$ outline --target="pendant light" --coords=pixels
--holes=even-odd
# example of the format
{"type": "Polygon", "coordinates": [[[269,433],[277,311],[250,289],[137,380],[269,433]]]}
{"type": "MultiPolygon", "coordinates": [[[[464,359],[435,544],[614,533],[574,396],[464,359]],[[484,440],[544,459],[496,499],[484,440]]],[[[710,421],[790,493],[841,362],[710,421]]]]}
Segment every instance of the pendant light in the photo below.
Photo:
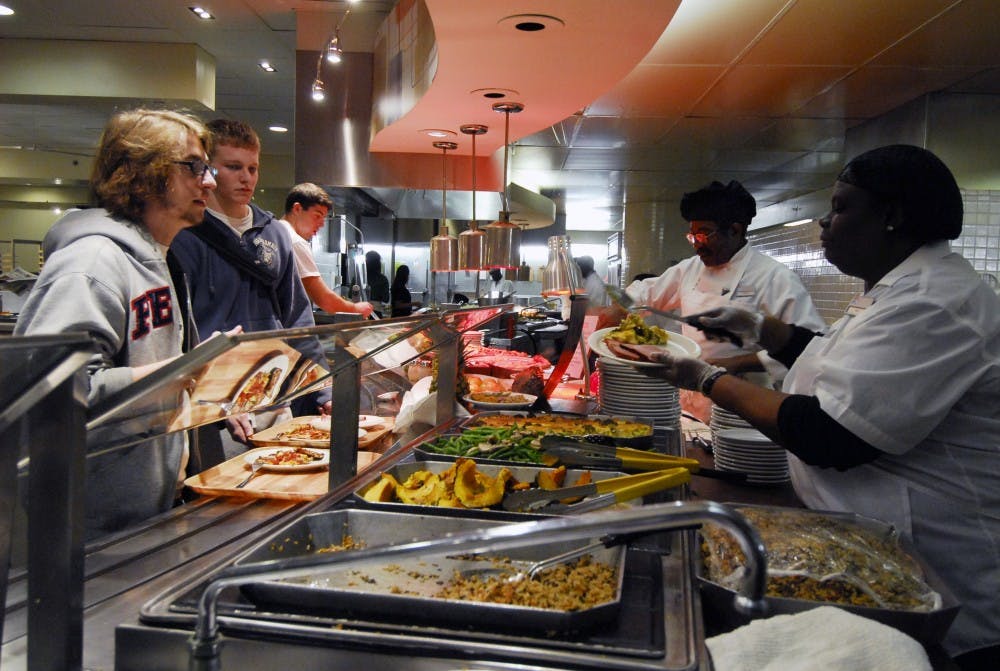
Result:
{"type": "Polygon", "coordinates": [[[479,124],[467,124],[460,127],[461,132],[471,136],[472,146],[472,215],[469,228],[459,233],[459,270],[481,271],[484,267],[483,257],[484,255],[486,234],[478,228],[476,209],[477,169],[476,137],[487,132],[489,127],[479,124]]]}
{"type": "Polygon", "coordinates": [[[517,226],[510,222],[508,183],[509,141],[509,114],[523,111],[524,105],[517,102],[499,102],[492,105],[493,111],[505,113],[505,137],[503,181],[503,210],[500,211],[498,220],[483,228],[486,234],[485,265],[490,268],[516,269],[521,264],[519,260],[521,231],[517,226]]]}
{"type": "Polygon", "coordinates": [[[458,269],[458,239],[449,234],[447,226],[447,207],[446,203],[447,185],[447,166],[446,157],[447,151],[457,149],[457,144],[453,142],[440,141],[432,143],[434,147],[442,150],[442,166],[443,170],[442,183],[442,212],[438,234],[433,237],[430,242],[430,272],[450,272],[458,269]]]}

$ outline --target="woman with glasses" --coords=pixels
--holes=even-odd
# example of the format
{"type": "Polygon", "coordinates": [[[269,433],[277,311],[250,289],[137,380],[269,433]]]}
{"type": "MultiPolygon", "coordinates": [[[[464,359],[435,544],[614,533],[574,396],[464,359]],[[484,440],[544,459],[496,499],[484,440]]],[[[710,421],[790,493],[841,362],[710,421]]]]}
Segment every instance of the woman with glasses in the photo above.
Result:
{"type": "MultiPolygon", "coordinates": [[[[739,182],[733,181],[726,185],[715,180],[704,188],[685,194],[680,205],[681,215],[690,224],[687,238],[693,247],[695,255],[669,268],[660,276],[633,282],[625,291],[637,302],[664,310],[677,311],[686,316],[718,307],[733,305],[765,312],[816,330],[823,330],[825,325],[798,276],[786,266],[751,248],[747,240],[747,230],[756,212],[755,199],[739,182]]],[[[682,333],[698,342],[702,349],[702,357],[763,386],[771,386],[782,378],[786,369],[768,356],[758,345],[711,341],[701,331],[685,325],[682,333]]],[[[681,395],[681,403],[684,410],[707,422],[711,403],[700,394],[684,391],[681,395]]],[[[601,326],[619,322],[625,313],[618,309],[604,315],[601,326]]]]}

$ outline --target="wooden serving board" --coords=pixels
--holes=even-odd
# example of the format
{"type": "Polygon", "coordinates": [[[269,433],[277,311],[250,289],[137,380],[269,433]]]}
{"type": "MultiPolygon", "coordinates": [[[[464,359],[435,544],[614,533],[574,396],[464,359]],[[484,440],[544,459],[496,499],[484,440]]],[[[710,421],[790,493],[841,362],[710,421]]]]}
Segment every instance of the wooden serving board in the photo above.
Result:
{"type": "MultiPolygon", "coordinates": [[[[183,484],[199,494],[214,496],[232,496],[246,498],[263,498],[305,501],[313,500],[327,493],[329,474],[326,468],[292,473],[261,470],[241,490],[235,487],[250,474],[250,467],[243,454],[233,458],[186,479],[183,484]]],[[[377,453],[366,451],[358,451],[357,469],[359,472],[381,456],[377,453]]]]}
{"type": "MultiPolygon", "coordinates": [[[[319,418],[319,416],[300,416],[255,433],[251,439],[251,443],[256,447],[275,446],[306,447],[322,449],[329,449],[329,439],[312,440],[304,439],[291,439],[283,436],[288,432],[300,426],[308,426],[311,420],[319,418]]],[[[367,429],[364,437],[358,439],[358,449],[376,452],[383,452],[388,445],[385,439],[391,432],[394,425],[394,418],[388,417],[381,417],[384,426],[367,429]]]]}

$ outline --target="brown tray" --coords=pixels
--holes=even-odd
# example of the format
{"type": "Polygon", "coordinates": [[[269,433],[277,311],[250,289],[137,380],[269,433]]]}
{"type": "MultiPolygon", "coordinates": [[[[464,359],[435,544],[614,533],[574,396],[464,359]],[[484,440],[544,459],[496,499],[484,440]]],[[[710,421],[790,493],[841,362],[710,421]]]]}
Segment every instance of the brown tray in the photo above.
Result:
{"type": "MultiPolygon", "coordinates": [[[[306,501],[315,499],[327,493],[328,489],[329,474],[327,468],[298,472],[271,472],[262,470],[241,489],[235,487],[250,474],[250,468],[243,454],[224,462],[186,479],[183,484],[199,494],[215,496],[233,496],[245,498],[263,498],[306,501]]],[[[358,451],[357,470],[361,471],[380,457],[379,453],[368,451],[358,451]]]]}
{"type": "MultiPolygon", "coordinates": [[[[255,433],[251,439],[251,443],[257,447],[306,447],[322,449],[329,448],[329,439],[312,440],[304,439],[290,439],[282,435],[300,426],[309,425],[311,420],[319,418],[319,416],[298,416],[264,430],[255,433]]],[[[358,440],[358,449],[375,452],[382,452],[388,447],[395,418],[387,417],[381,417],[384,423],[382,428],[367,429],[366,435],[358,440]]]]}

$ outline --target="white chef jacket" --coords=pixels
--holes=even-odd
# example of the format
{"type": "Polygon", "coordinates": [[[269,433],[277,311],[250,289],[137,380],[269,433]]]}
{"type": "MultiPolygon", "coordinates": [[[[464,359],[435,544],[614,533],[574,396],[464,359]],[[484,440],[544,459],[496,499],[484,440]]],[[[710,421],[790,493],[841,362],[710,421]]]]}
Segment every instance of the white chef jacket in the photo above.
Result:
{"type": "Polygon", "coordinates": [[[1000,642],[1000,352],[1000,299],[982,282],[973,268],[944,241],[921,247],[856,301],[825,337],[814,338],[789,371],[784,383],[785,392],[817,396],[822,409],[848,430],[883,452],[876,461],[843,471],[812,467],[789,455],[790,471],[797,494],[809,508],[855,512],[892,523],[912,540],[918,553],[931,565],[964,604],[943,645],[953,655],[1000,642]]]}
{"type": "MultiPolygon", "coordinates": [[[[734,255],[728,263],[714,267],[705,266],[699,257],[693,256],[669,268],[658,277],[633,282],[626,291],[635,301],[664,310],[680,311],[684,316],[727,305],[766,312],[783,321],[817,331],[825,330],[826,325],[813,304],[810,296],[799,278],[792,270],[770,257],[755,250],[748,243],[734,255]]],[[[697,342],[702,347],[702,358],[716,358],[756,352],[766,370],[779,381],[786,371],[781,364],[773,360],[757,345],[738,347],[731,343],[711,341],[699,330],[684,324],[681,333],[697,342]]]]}
{"type": "Polygon", "coordinates": [[[501,294],[505,297],[512,296],[515,290],[513,282],[506,278],[502,278],[498,281],[494,282],[491,277],[488,286],[487,297],[492,298],[499,298],[501,294]]]}

